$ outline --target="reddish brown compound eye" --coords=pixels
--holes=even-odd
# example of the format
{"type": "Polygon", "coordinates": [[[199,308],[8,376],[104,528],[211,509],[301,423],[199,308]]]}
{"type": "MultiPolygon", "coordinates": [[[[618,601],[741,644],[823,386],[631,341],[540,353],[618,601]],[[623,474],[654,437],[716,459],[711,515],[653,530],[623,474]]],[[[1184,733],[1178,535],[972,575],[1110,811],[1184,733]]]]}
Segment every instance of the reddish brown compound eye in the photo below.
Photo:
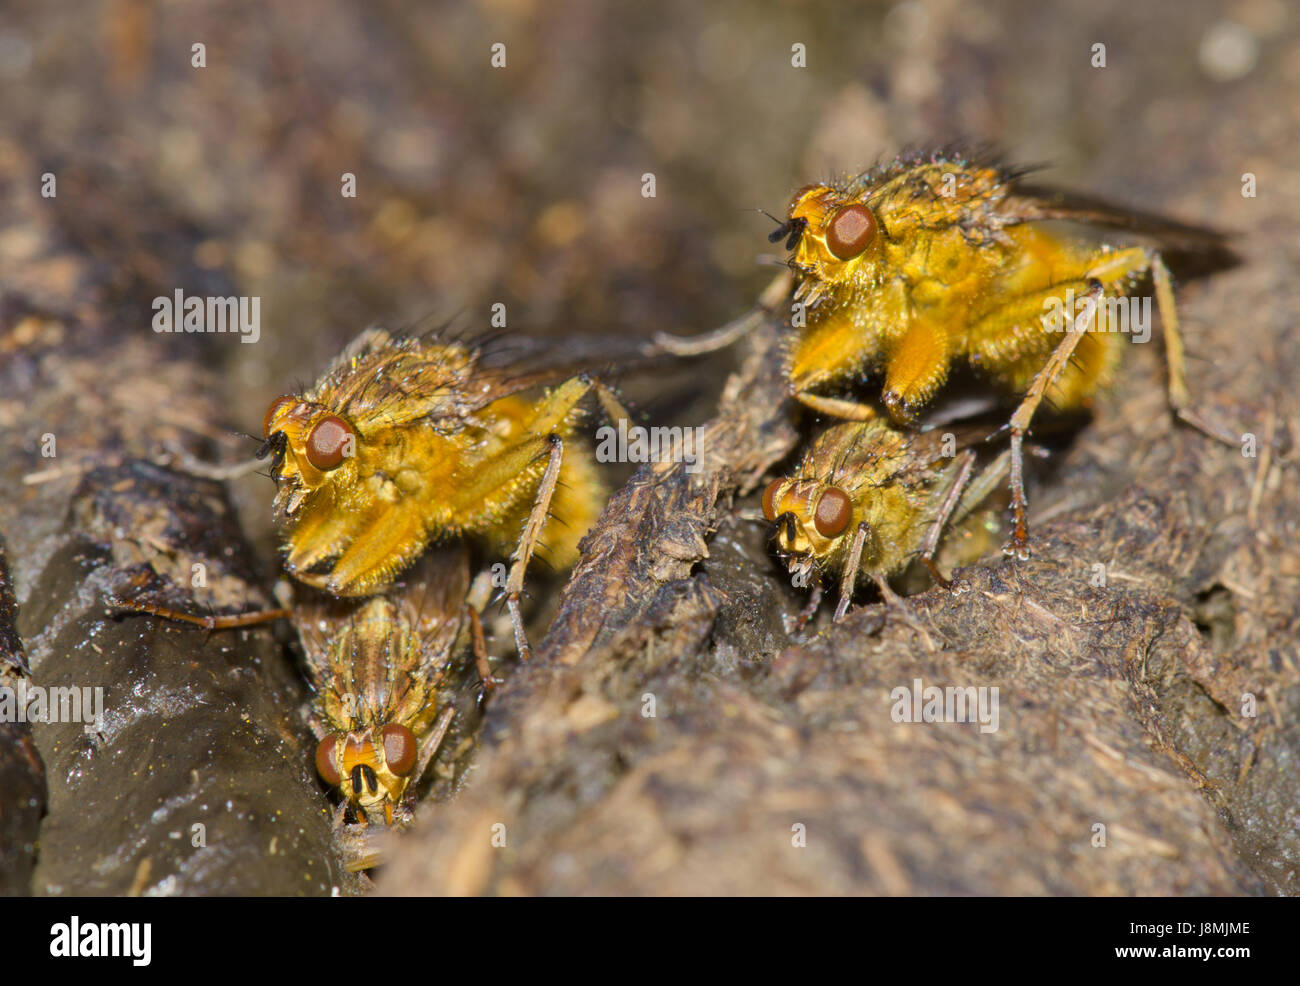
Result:
{"type": "Polygon", "coordinates": [[[306,446],[306,458],[313,467],[321,471],[329,471],[339,466],[347,457],[355,452],[355,433],[350,425],[342,419],[333,415],[328,415],[316,423],[309,434],[306,446]]]}
{"type": "Polygon", "coordinates": [[[399,776],[409,774],[415,765],[418,752],[417,742],[410,729],[400,724],[387,724],[381,731],[385,762],[390,771],[399,776]]]}
{"type": "Polygon", "coordinates": [[[868,247],[877,230],[877,224],[874,216],[865,205],[855,203],[843,207],[834,216],[828,226],[826,234],[826,243],[832,254],[842,261],[846,261],[858,256],[868,247]]]}
{"type": "Polygon", "coordinates": [[[840,488],[832,486],[826,489],[818,501],[814,517],[814,524],[818,532],[824,537],[835,537],[843,533],[848,526],[852,516],[852,505],[849,496],[840,488]]]}
{"type": "Polygon", "coordinates": [[[272,402],[265,415],[263,425],[264,437],[269,438],[271,433],[271,425],[273,421],[285,405],[296,402],[297,398],[291,395],[284,395],[279,397],[272,402]]]}
{"type": "Polygon", "coordinates": [[[784,480],[778,478],[770,483],[765,490],[762,499],[762,508],[764,515],[768,521],[775,521],[776,517],[776,499],[784,480]]]}
{"type": "Polygon", "coordinates": [[[318,774],[330,785],[336,787],[341,784],[341,777],[338,770],[336,754],[337,738],[333,734],[321,740],[316,749],[315,762],[318,774]]]}

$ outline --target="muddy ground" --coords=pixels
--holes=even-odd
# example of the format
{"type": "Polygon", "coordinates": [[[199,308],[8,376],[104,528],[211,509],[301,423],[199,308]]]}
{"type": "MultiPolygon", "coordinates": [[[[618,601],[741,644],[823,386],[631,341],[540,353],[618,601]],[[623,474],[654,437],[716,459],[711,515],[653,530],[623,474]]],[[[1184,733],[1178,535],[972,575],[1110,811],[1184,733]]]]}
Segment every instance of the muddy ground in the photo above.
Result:
{"type": "Polygon", "coordinates": [[[0,20],[0,216],[0,526],[7,564],[0,588],[0,683],[104,688],[102,723],[0,725],[0,885],[7,894],[325,893],[368,889],[343,871],[300,710],[307,694],[285,629],[213,634],[108,613],[107,596],[146,581],[176,606],[268,606],[277,573],[269,480],[253,475],[224,484],[195,475],[192,463],[246,458],[270,400],[310,379],[366,324],[424,330],[452,317],[486,331],[492,304],[506,305],[510,332],[568,342],[705,331],[745,311],[771,276],[770,220],[796,186],[917,144],[992,142],[1018,161],[1049,162],[1052,182],[1234,231],[1238,266],[1178,286],[1194,394],[1255,439],[1229,449],[1170,422],[1159,346],[1132,346],[1115,386],[1033,473],[1034,559],[1016,564],[994,551],[964,569],[966,595],[926,589],[892,610],[866,592],[846,623],[790,638],[782,619],[804,604],[741,512],[809,430],[784,393],[775,320],[725,354],[624,375],[620,390],[647,424],[707,424],[705,468],[611,472],[614,494],[572,578],[535,582],[536,661],[518,668],[498,619],[490,643],[507,681],[487,706],[477,750],[465,742],[375,882],[383,893],[1291,894],[1300,890],[1300,678],[1296,480],[1300,183],[1300,18],[1281,0],[1168,3],[669,4],[660,10],[573,2],[185,4],[117,0],[90,7],[11,3],[0,20]],[[260,297],[260,340],[152,333],[151,301],[175,292],[260,297]],[[894,723],[891,690],[926,685],[999,688],[999,726],[894,723]],[[339,195],[344,172],[357,176],[356,198],[339,195]]]}

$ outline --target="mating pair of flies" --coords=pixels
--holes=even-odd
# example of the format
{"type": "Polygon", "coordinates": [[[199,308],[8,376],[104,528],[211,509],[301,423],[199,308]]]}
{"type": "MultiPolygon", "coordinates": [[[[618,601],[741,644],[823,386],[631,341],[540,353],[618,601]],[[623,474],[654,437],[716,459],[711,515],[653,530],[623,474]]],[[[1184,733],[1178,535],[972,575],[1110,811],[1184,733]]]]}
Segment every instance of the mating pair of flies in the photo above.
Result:
{"type": "Polygon", "coordinates": [[[761,500],[778,550],[799,581],[815,584],[805,621],[819,602],[821,573],[839,573],[840,597],[834,618],[842,620],[861,576],[873,578],[885,598],[893,596],[885,579],[919,557],[939,583],[952,587],[933,563],[943,531],[972,512],[1009,475],[1011,536],[1003,551],[1020,559],[1028,558],[1027,506],[1023,476],[1024,442],[1035,413],[1044,401],[1061,413],[1081,410],[1112,380],[1128,338],[1120,326],[1103,318],[1122,311],[1126,297],[1147,279],[1153,287],[1164,336],[1169,406],[1177,417],[1215,439],[1234,445],[1238,436],[1198,413],[1185,382],[1185,356],[1165,253],[1209,269],[1231,262],[1224,235],[1067,193],[1029,186],[1021,180],[1027,172],[976,158],[941,152],[903,156],[846,182],[810,185],[798,191],[771,242],[785,241],[802,323],[789,337],[785,367],[792,395],[808,409],[841,421],[818,434],[790,476],[771,481],[761,500]],[[956,370],[966,371],[988,397],[1015,402],[1001,429],[935,428],[922,415],[956,370]],[[975,474],[976,447],[1006,432],[1010,447],[975,474]],[[864,403],[842,389],[868,378],[879,401],[864,403]],[[1098,231],[1119,230],[1138,243],[1115,244],[1098,231]]]}
{"type": "Polygon", "coordinates": [[[416,786],[444,738],[453,716],[448,672],[471,647],[485,688],[493,683],[479,615],[498,588],[509,610],[520,656],[530,655],[521,609],[525,569],[539,551],[556,569],[567,569],[578,559],[577,545],[603,505],[604,488],[591,450],[573,439],[581,399],[594,390],[612,418],[626,415],[602,383],[569,370],[488,366],[478,349],[456,342],[394,337],[380,329],[366,330],[308,391],[275,399],[265,414],[259,459],[268,460],[277,487],[273,507],[284,528],[284,567],[302,586],[293,609],[204,617],[125,600],[127,607],[217,630],[289,618],[298,634],[315,697],[310,724],[318,739],[315,762],[319,775],[341,793],[339,823],[350,806],[360,821],[408,819],[416,786]],[[486,572],[471,580],[471,541],[485,542],[491,553],[512,560],[503,584],[495,586],[486,572]]]}
{"type": "MultiPolygon", "coordinates": [[[[842,420],[817,434],[791,475],[772,480],[761,498],[779,552],[791,571],[814,584],[814,608],[824,575],[839,576],[841,619],[861,578],[871,578],[888,594],[886,579],[918,555],[946,585],[933,560],[944,530],[968,514],[1009,476],[1013,530],[1007,551],[1026,558],[1028,541],[1022,446],[1035,412],[1044,399],[1061,412],[1081,408],[1113,378],[1124,335],[1094,329],[1103,300],[1125,296],[1147,277],[1153,282],[1165,340],[1170,405],[1178,416],[1225,442],[1235,437],[1199,417],[1189,399],[1170,276],[1160,250],[1222,255],[1220,234],[1022,184],[1022,173],[952,153],[901,157],[849,181],[812,185],[798,191],[772,242],[784,239],[802,318],[791,323],[785,368],[794,398],[814,412],[842,420]],[[1006,426],[1010,447],[976,474],[974,448],[990,434],[966,428],[944,436],[918,429],[923,411],[960,366],[976,371],[993,394],[1020,399],[1006,426]],[[1061,333],[1047,326],[1043,312],[1069,296],[1084,299],[1061,333]],[[1108,227],[1152,238],[1151,245],[1116,246],[1085,232],[1108,227]],[[882,379],[879,403],[860,402],[851,390],[861,378],[882,379]]],[[[388,822],[409,811],[409,798],[447,730],[451,713],[438,698],[449,668],[468,643],[490,681],[478,614],[492,592],[481,576],[471,581],[467,539],[483,542],[511,563],[503,591],[521,657],[529,653],[520,607],[525,570],[544,542],[551,565],[562,572],[576,562],[578,541],[595,519],[605,495],[590,449],[574,437],[582,398],[594,391],[610,417],[626,417],[612,393],[590,376],[487,366],[476,349],[457,343],[396,338],[372,329],[358,339],[307,393],[278,398],[266,413],[260,457],[271,459],[276,511],[285,526],[285,567],[297,580],[324,593],[323,600],[283,612],[189,619],[215,629],[287,614],[297,627],[316,694],[317,769],[362,819],[377,812],[388,822]]]]}

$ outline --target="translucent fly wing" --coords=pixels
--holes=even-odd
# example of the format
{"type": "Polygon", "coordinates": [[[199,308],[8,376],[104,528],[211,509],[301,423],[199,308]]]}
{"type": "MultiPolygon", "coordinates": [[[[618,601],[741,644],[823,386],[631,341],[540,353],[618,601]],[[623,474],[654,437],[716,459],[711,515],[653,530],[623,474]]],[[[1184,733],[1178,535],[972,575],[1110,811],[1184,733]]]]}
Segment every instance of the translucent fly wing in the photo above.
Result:
{"type": "Polygon", "coordinates": [[[401,583],[390,591],[401,620],[414,628],[426,672],[432,674],[447,664],[465,623],[467,599],[471,587],[469,546],[459,540],[435,546],[426,553],[401,583]]]}
{"type": "Polygon", "coordinates": [[[1149,243],[1159,249],[1170,266],[1189,276],[1233,266],[1240,261],[1230,246],[1232,235],[1209,227],[1189,224],[1161,215],[1116,204],[1103,199],[1047,186],[1016,185],[1014,191],[1003,200],[998,211],[1010,223],[1041,221],[1064,221],[1087,227],[1121,231],[1137,241],[1149,243]]]}

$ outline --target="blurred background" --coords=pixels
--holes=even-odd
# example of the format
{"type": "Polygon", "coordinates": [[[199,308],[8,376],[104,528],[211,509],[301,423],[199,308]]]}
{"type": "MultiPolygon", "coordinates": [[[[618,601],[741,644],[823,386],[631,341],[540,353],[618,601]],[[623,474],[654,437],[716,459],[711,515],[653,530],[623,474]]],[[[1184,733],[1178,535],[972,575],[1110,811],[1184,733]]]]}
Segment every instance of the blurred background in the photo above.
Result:
{"type": "MultiPolygon", "coordinates": [[[[1300,80],[1294,9],[1281,0],[1154,3],[927,2],[597,3],[574,0],[197,2],[129,0],[63,4],[7,2],[0,24],[0,79],[5,97],[0,159],[10,184],[55,172],[65,234],[100,251],[97,291],[128,320],[160,293],[229,290],[262,297],[262,342],[251,347],[191,336],[158,340],[221,367],[233,424],[255,431],[262,405],[294,379],[308,379],[367,323],[424,327],[452,314],[486,329],[490,304],[505,303],[511,331],[618,335],[705,331],[742,311],[770,274],[761,267],[770,223],[757,209],[780,213],[794,187],[836,171],[857,171],[900,148],[963,139],[996,145],[1017,161],[1050,163],[1052,180],[1231,226],[1245,217],[1202,215],[1216,183],[1239,181],[1239,173],[1204,175],[1203,155],[1169,96],[1196,93],[1207,114],[1231,112],[1234,88],[1264,63],[1276,63],[1293,85],[1300,80]],[[342,174],[356,175],[356,198],[340,195],[342,174]],[[656,197],[641,196],[645,173],[655,175],[656,197]],[[206,68],[192,66],[194,44],[205,45],[206,68]],[[505,66],[491,65],[495,44],[505,45],[505,66]]],[[[77,285],[42,276],[20,231],[0,238],[0,262],[23,271],[35,296],[85,297],[77,285]]],[[[1240,165],[1268,182],[1280,163],[1257,159],[1243,130],[1240,165]]],[[[1277,113],[1298,113],[1296,101],[1278,100],[1277,113]]]]}

